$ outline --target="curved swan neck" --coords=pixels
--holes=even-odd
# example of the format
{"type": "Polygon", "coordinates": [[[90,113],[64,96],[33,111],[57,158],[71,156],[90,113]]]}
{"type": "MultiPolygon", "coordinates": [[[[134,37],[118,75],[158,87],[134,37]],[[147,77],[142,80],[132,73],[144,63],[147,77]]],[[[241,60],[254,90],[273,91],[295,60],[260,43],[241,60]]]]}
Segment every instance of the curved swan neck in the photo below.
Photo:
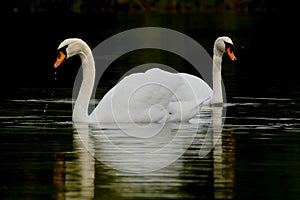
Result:
{"type": "Polygon", "coordinates": [[[212,101],[211,101],[213,104],[218,103],[223,103],[222,86],[221,70],[222,56],[223,55],[215,54],[214,53],[213,58],[213,94],[212,101]]]}
{"type": "Polygon", "coordinates": [[[89,104],[93,90],[94,83],[95,79],[95,63],[91,51],[79,53],[81,59],[82,65],[82,73],[83,73],[81,86],[74,106],[73,113],[73,121],[80,122],[88,122],[89,120],[89,113],[88,115],[89,104]]]}

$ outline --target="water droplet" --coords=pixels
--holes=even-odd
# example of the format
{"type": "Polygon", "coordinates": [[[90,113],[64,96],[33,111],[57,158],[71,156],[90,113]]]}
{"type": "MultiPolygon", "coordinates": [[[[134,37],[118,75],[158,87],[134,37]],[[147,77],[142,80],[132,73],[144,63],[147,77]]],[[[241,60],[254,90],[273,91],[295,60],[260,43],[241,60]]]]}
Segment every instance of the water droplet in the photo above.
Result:
{"type": "Polygon", "coordinates": [[[48,107],[48,103],[47,103],[44,109],[44,113],[46,113],[48,107]]]}

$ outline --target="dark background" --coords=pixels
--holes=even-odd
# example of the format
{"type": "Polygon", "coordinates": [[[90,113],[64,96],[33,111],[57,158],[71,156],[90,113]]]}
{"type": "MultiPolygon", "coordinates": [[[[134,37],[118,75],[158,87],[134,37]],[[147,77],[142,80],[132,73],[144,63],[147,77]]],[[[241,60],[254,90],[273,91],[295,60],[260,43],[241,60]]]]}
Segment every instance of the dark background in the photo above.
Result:
{"type": "Polygon", "coordinates": [[[218,1],[170,1],[166,0],[154,1],[148,0],[125,1],[121,4],[116,1],[99,1],[95,0],[85,1],[61,1],[57,0],[23,1],[6,1],[1,1],[1,43],[2,55],[0,84],[2,88],[21,87],[72,87],[74,77],[80,64],[78,58],[72,58],[65,66],[58,75],[54,75],[53,64],[55,60],[57,47],[62,40],[69,37],[79,37],[84,40],[93,48],[107,38],[122,31],[143,26],[156,26],[174,29],[182,32],[196,39],[210,52],[215,38],[220,35],[225,34],[232,36],[235,40],[238,62],[234,65],[246,69],[249,77],[258,81],[261,79],[273,81],[275,79],[284,79],[289,82],[297,78],[296,67],[293,59],[294,57],[292,48],[298,40],[294,39],[295,31],[293,12],[287,9],[294,7],[286,2],[265,0],[240,1],[236,0],[218,1]],[[61,81],[53,82],[55,77],[61,81]],[[241,39],[245,35],[247,40],[241,39]]]}

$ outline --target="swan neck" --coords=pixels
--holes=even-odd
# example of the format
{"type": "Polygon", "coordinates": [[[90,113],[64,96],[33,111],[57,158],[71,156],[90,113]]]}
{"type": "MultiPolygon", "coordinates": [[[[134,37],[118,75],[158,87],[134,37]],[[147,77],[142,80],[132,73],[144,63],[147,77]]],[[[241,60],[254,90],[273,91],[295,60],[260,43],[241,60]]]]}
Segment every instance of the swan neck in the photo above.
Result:
{"type": "Polygon", "coordinates": [[[213,94],[212,103],[223,103],[222,86],[221,70],[222,56],[218,55],[214,55],[213,58],[213,94]]]}
{"type": "Polygon", "coordinates": [[[78,122],[88,122],[89,120],[89,104],[93,90],[94,83],[95,79],[95,65],[93,57],[91,53],[86,54],[88,55],[83,54],[79,54],[80,58],[81,58],[82,68],[82,81],[74,107],[73,112],[73,121],[78,122]]]}

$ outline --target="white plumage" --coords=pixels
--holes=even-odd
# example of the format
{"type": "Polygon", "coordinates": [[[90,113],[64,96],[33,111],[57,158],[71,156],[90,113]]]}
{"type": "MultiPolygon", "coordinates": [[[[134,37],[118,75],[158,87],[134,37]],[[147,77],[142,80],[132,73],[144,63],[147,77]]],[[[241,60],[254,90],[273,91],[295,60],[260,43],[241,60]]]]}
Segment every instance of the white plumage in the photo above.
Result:
{"type": "Polygon", "coordinates": [[[93,56],[90,48],[85,42],[77,38],[72,38],[64,40],[59,46],[59,55],[54,66],[58,67],[63,60],[75,55],[79,55],[81,59],[83,71],[83,79],[73,111],[73,121],[78,122],[122,122],[126,123],[131,122],[140,123],[161,122],[187,121],[194,117],[203,103],[222,103],[221,72],[221,65],[222,57],[225,52],[229,55],[232,60],[236,59],[232,51],[232,42],[230,38],[226,37],[219,37],[216,41],[214,46],[213,67],[213,90],[200,78],[189,74],[181,73],[172,73],[156,68],[150,69],[144,73],[136,73],[126,76],[109,91],[104,96],[89,116],[88,112],[88,108],[95,80],[95,65],[93,56]]]}

